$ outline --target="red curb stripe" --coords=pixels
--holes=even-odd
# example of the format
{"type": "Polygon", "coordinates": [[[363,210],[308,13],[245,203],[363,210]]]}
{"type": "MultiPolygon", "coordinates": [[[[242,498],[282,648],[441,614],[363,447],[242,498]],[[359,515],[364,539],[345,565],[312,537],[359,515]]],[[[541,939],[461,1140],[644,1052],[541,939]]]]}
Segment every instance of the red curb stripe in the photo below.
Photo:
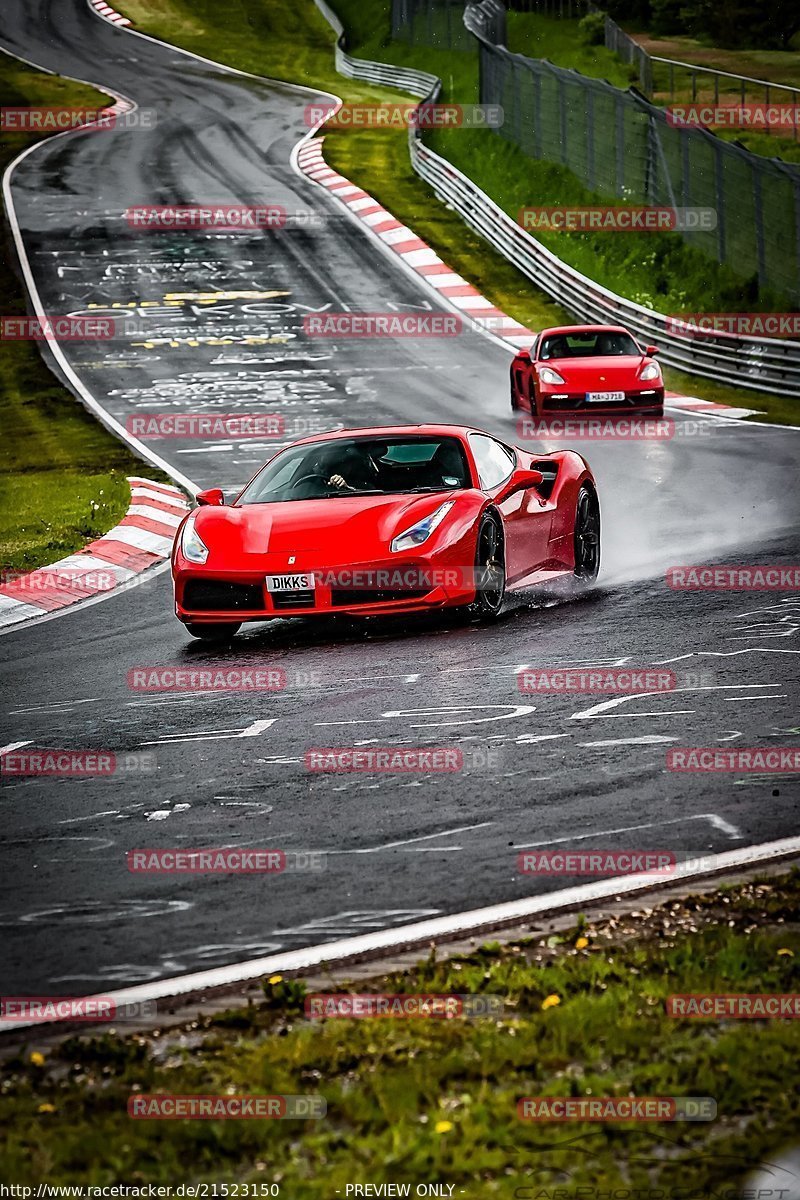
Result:
{"type": "Polygon", "coordinates": [[[171,515],[183,517],[189,510],[184,506],[180,506],[164,501],[154,499],[150,496],[136,495],[136,490],[134,490],[132,501],[132,505],[144,505],[167,513],[171,515]]]}
{"type": "Polygon", "coordinates": [[[138,573],[153,565],[164,560],[165,556],[156,552],[147,551],[134,547],[127,543],[107,537],[91,544],[86,551],[115,565],[119,565],[138,573]]]}
{"type": "Polygon", "coordinates": [[[150,481],[139,477],[129,477],[129,482],[132,487],[146,487],[150,490],[160,492],[174,501],[186,503],[183,493],[177,488],[150,481]]]}
{"type": "Polygon", "coordinates": [[[119,522],[119,526],[124,527],[135,527],[168,538],[171,543],[174,539],[176,529],[148,517],[136,514],[131,516],[126,516],[119,522]]]}
{"type": "Polygon", "coordinates": [[[471,285],[460,283],[455,283],[450,285],[445,285],[437,289],[441,294],[448,297],[459,296],[467,296],[480,297],[481,294],[471,285]]]}
{"type": "Polygon", "coordinates": [[[416,250],[429,248],[422,239],[415,237],[413,239],[398,243],[395,243],[392,247],[398,254],[405,254],[416,250]]]}

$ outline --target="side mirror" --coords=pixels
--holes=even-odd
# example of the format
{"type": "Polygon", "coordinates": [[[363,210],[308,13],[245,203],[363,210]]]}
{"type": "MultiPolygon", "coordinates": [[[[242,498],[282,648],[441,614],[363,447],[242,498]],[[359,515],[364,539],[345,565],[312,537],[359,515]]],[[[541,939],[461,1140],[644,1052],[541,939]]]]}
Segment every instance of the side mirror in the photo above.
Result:
{"type": "Polygon", "coordinates": [[[650,357],[657,355],[659,353],[659,349],[657,347],[650,345],[645,348],[645,354],[650,357]]]}
{"type": "Polygon", "coordinates": [[[212,488],[197,493],[196,499],[196,503],[201,506],[207,505],[216,506],[221,506],[225,504],[224,492],[219,488],[212,488]]]}
{"type": "Polygon", "coordinates": [[[499,495],[498,500],[506,499],[520,491],[524,491],[544,483],[544,475],[538,470],[523,468],[519,468],[514,471],[499,495]]]}
{"type": "Polygon", "coordinates": [[[516,358],[527,362],[531,361],[530,349],[526,348],[521,348],[516,351],[516,358]]]}

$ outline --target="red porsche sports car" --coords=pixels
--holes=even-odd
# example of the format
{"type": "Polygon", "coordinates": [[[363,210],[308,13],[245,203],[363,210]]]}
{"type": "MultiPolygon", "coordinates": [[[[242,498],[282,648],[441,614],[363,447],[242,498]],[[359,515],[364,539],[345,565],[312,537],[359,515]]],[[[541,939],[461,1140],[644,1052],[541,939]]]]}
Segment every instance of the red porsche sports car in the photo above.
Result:
{"type": "Polygon", "coordinates": [[[340,431],[302,440],[277,452],[230,504],[218,488],[204,491],[177,531],[172,560],[176,614],[194,637],[225,641],[245,622],[281,617],[342,613],[366,616],[470,605],[479,617],[492,618],[500,612],[506,594],[570,575],[587,584],[599,573],[600,513],[595,481],[585,459],[570,450],[535,456],[473,428],[433,424],[340,431]]]}
{"type": "Polygon", "coordinates": [[[660,367],[652,358],[659,351],[653,346],[641,347],[624,327],[586,325],[551,328],[540,332],[531,350],[518,350],[511,367],[511,406],[541,417],[560,412],[595,412],[663,416],[664,384],[660,367]]]}

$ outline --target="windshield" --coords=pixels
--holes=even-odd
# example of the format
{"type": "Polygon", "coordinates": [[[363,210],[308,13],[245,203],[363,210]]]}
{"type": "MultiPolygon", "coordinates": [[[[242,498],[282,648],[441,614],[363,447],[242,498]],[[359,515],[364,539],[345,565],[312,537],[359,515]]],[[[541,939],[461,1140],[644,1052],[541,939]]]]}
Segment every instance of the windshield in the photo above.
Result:
{"type": "Polygon", "coordinates": [[[631,336],[625,332],[606,331],[594,333],[559,334],[543,337],[538,356],[540,360],[591,357],[599,356],[640,355],[641,351],[631,336]]]}
{"type": "Polygon", "coordinates": [[[390,494],[451,490],[471,486],[464,449],[456,438],[403,438],[366,438],[338,439],[290,447],[272,459],[246,489],[238,504],[272,503],[353,495],[390,494]]]}

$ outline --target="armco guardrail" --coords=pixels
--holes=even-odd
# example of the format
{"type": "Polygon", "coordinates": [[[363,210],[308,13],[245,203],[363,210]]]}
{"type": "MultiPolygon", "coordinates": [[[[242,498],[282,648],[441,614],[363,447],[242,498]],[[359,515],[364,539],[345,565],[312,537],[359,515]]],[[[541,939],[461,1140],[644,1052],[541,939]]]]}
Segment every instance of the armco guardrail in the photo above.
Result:
{"type": "MultiPolygon", "coordinates": [[[[670,318],[612,293],[562,261],[516,222],[480,188],[450,162],[426,146],[418,129],[409,127],[409,148],[412,165],[417,174],[431,186],[438,198],[456,210],[465,222],[501,253],[537,287],[566,308],[580,322],[624,324],[642,341],[659,345],[663,362],[684,371],[785,396],[800,397],[800,342],[779,339],[742,337],[720,333],[689,338],[670,329],[670,318]]],[[[346,77],[397,88],[430,101],[437,99],[442,81],[429,73],[354,58],[347,53],[343,26],[324,0],[314,1],[337,34],[336,67],[346,77]]],[[[476,35],[483,27],[479,4],[466,6],[465,23],[476,35]]]]}
{"type": "Polygon", "coordinates": [[[336,34],[335,63],[337,71],[345,77],[361,81],[400,89],[412,95],[433,100],[437,97],[442,84],[437,76],[426,72],[355,58],[347,53],[345,39],[344,27],[336,14],[324,0],[315,0],[316,7],[331,26],[336,34]]]}

